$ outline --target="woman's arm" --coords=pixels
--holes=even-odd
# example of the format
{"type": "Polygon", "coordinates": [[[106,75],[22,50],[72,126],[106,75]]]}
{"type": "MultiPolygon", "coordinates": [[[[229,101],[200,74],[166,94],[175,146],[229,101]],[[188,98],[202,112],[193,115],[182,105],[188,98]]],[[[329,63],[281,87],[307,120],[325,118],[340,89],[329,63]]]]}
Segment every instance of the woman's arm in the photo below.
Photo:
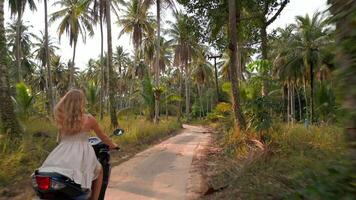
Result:
{"type": "Polygon", "coordinates": [[[91,129],[94,130],[94,131],[99,138],[112,149],[114,149],[118,147],[115,143],[113,143],[111,139],[107,136],[100,127],[96,120],[93,116],[89,115],[88,118],[90,125],[91,129]]]}

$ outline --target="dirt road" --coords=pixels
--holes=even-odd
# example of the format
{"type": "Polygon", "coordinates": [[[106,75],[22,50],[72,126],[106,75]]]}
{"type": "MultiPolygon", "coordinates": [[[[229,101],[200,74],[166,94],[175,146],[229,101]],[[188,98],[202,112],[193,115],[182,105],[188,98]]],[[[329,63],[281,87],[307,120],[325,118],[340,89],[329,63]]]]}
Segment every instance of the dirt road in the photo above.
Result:
{"type": "Polygon", "coordinates": [[[189,192],[199,190],[199,176],[197,170],[192,170],[192,162],[193,158],[210,143],[210,135],[208,130],[201,127],[185,125],[182,133],[163,142],[145,151],[138,154],[131,159],[112,169],[110,181],[105,200],[149,200],[153,199],[174,200],[192,199],[195,196],[189,192]]]}

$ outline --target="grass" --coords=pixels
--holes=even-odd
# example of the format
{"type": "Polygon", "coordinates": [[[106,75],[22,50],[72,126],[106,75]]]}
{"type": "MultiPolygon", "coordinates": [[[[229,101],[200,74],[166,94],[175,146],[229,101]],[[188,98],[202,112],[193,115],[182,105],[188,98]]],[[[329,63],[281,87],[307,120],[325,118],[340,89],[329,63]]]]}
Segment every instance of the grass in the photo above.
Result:
{"type": "Polygon", "coordinates": [[[214,170],[216,170],[215,174],[210,182],[211,187],[216,188],[228,187],[221,192],[205,197],[207,199],[336,199],[353,199],[355,194],[352,190],[351,186],[347,184],[351,168],[350,164],[346,156],[346,143],[341,128],[334,126],[322,126],[318,127],[314,126],[306,128],[301,125],[285,125],[281,124],[273,128],[267,136],[262,148],[256,148],[256,144],[251,143],[252,139],[256,138],[256,134],[250,133],[249,134],[232,131],[225,135],[221,134],[217,136],[224,151],[220,156],[222,158],[215,158],[219,164],[214,170]]]}
{"type": "MultiPolygon", "coordinates": [[[[30,175],[35,169],[39,167],[50,152],[56,145],[57,130],[53,123],[45,119],[34,118],[23,123],[25,131],[21,144],[17,149],[11,146],[11,141],[7,141],[7,137],[0,137],[0,161],[0,196],[14,196],[16,192],[6,189],[24,182],[28,185],[30,175]]],[[[132,155],[138,151],[141,150],[180,129],[182,125],[174,118],[170,118],[161,120],[158,126],[139,117],[131,117],[129,118],[124,118],[119,120],[119,126],[125,130],[125,135],[118,137],[113,137],[113,140],[122,148],[124,153],[132,155]]],[[[114,130],[110,126],[110,119],[106,117],[101,121],[99,122],[101,126],[108,135],[114,130]]],[[[115,158],[115,152],[113,155],[113,160],[117,160],[120,158],[115,158]]]]}

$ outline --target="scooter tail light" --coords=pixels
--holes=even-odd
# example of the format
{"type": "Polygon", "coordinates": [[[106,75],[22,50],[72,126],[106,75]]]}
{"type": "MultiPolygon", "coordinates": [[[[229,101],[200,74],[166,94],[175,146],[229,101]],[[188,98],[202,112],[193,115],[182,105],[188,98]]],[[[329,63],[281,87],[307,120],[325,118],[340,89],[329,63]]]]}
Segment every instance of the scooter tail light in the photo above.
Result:
{"type": "Polygon", "coordinates": [[[36,176],[36,180],[38,187],[39,190],[46,190],[50,189],[51,185],[51,179],[50,177],[36,176]]]}

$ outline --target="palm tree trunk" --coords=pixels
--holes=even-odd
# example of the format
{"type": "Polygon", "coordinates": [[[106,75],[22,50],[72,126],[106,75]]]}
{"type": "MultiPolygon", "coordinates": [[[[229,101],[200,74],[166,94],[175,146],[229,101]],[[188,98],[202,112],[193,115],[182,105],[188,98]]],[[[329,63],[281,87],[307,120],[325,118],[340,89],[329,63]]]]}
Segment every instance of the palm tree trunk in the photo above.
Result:
{"type": "Polygon", "coordinates": [[[9,82],[7,57],[6,58],[7,53],[6,44],[5,32],[4,23],[4,0],[0,0],[0,111],[1,123],[5,133],[7,133],[11,140],[18,138],[22,133],[19,123],[14,112],[13,104],[11,99],[9,82]]]}
{"type": "Polygon", "coordinates": [[[189,79],[188,64],[189,63],[185,62],[185,87],[186,103],[186,116],[188,120],[190,117],[190,98],[189,83],[189,79]]]}
{"type": "Polygon", "coordinates": [[[112,75],[109,77],[109,94],[110,110],[111,126],[115,128],[118,127],[118,122],[116,112],[116,104],[114,94],[115,96],[115,80],[113,74],[114,74],[112,62],[112,44],[111,25],[111,11],[110,13],[111,1],[107,0],[106,5],[106,10],[107,30],[107,35],[108,55],[108,63],[107,61],[109,73],[110,74],[112,75]]]}
{"type": "Polygon", "coordinates": [[[74,72],[75,60],[76,50],[77,40],[74,41],[73,53],[72,57],[72,61],[70,65],[70,69],[69,82],[69,86],[70,88],[74,87],[75,83],[74,85],[74,72]]]}
{"type": "Polygon", "coordinates": [[[291,88],[291,118],[293,124],[295,121],[295,96],[294,87],[294,83],[291,83],[290,90],[291,88]]]}
{"type": "Polygon", "coordinates": [[[301,102],[301,100],[300,93],[297,87],[295,88],[297,92],[298,103],[299,113],[299,121],[302,121],[302,110],[301,105],[302,107],[301,102]]]}
{"type": "Polygon", "coordinates": [[[104,37],[103,28],[103,20],[102,11],[100,11],[100,27],[101,45],[100,60],[101,78],[101,83],[100,96],[100,100],[99,104],[100,108],[100,119],[103,119],[104,113],[104,107],[103,109],[104,102],[105,84],[105,74],[104,67],[103,50],[104,40],[103,35],[104,37]]]}
{"type": "MultiPolygon", "coordinates": [[[[179,68],[180,72],[179,77],[179,91],[180,97],[183,97],[183,79],[182,81],[183,77],[183,70],[180,66],[179,68]]],[[[178,115],[178,119],[181,119],[182,113],[182,101],[179,101],[178,103],[179,111],[178,115]]]]}
{"type": "Polygon", "coordinates": [[[291,102],[290,104],[291,100],[289,99],[291,99],[290,88],[290,84],[288,81],[287,86],[287,94],[288,98],[287,99],[288,103],[287,110],[287,122],[290,123],[291,119],[291,108],[290,110],[291,106],[291,102]]]}
{"type": "MultiPolygon", "coordinates": [[[[240,16],[240,12],[239,11],[237,16],[236,7],[236,1],[234,0],[229,0],[229,36],[230,42],[229,40],[230,58],[230,63],[229,67],[231,75],[232,93],[232,103],[235,120],[237,128],[244,130],[246,126],[245,121],[240,104],[239,84],[237,78],[237,27],[236,18],[240,16]]],[[[237,8],[240,9],[240,7],[237,8]]]]}
{"type": "MultiPolygon", "coordinates": [[[[267,28],[265,16],[264,14],[263,20],[263,24],[261,30],[261,40],[262,40],[261,44],[262,58],[263,60],[267,60],[268,59],[267,50],[268,52],[267,45],[268,40],[267,35],[267,28]]],[[[266,96],[268,92],[268,83],[265,79],[263,82],[262,89],[261,94],[262,92],[262,96],[266,96]]],[[[263,76],[266,77],[267,75],[267,73],[264,69],[263,76]]]]}
{"type": "Polygon", "coordinates": [[[313,67],[314,69],[313,63],[311,63],[310,68],[310,89],[311,87],[310,96],[310,105],[311,109],[310,116],[310,122],[313,123],[314,121],[314,71],[313,67]]]}
{"type": "Polygon", "coordinates": [[[303,87],[304,93],[305,105],[304,109],[305,111],[305,119],[309,120],[307,119],[309,119],[308,110],[308,100],[306,86],[307,88],[306,84],[307,85],[306,77],[304,75],[304,80],[303,87]]]}
{"type": "Polygon", "coordinates": [[[49,107],[50,115],[53,115],[54,102],[53,91],[52,77],[50,60],[49,51],[49,45],[48,24],[48,12],[47,1],[45,0],[44,3],[44,11],[45,17],[44,15],[45,21],[45,46],[46,56],[47,74],[47,84],[48,84],[47,88],[47,92],[49,103],[49,107]]]}
{"type": "MultiPolygon", "coordinates": [[[[160,0],[156,0],[157,12],[157,32],[156,51],[156,56],[155,75],[155,83],[156,91],[159,87],[159,77],[160,71],[159,67],[160,53],[160,15],[160,0]]],[[[157,92],[155,92],[155,113],[154,122],[157,123],[159,122],[159,101],[160,97],[158,96],[161,95],[157,92]]]]}
{"type": "Polygon", "coordinates": [[[21,28],[22,12],[21,8],[19,8],[17,21],[16,30],[16,42],[15,40],[16,46],[16,62],[18,73],[18,82],[24,81],[23,80],[21,64],[21,46],[20,42],[21,32],[21,28]]]}
{"type": "Polygon", "coordinates": [[[215,77],[215,81],[216,91],[218,102],[220,99],[219,89],[218,76],[218,71],[217,67],[216,58],[214,58],[214,68],[215,72],[214,70],[215,74],[214,72],[215,77]]]}

